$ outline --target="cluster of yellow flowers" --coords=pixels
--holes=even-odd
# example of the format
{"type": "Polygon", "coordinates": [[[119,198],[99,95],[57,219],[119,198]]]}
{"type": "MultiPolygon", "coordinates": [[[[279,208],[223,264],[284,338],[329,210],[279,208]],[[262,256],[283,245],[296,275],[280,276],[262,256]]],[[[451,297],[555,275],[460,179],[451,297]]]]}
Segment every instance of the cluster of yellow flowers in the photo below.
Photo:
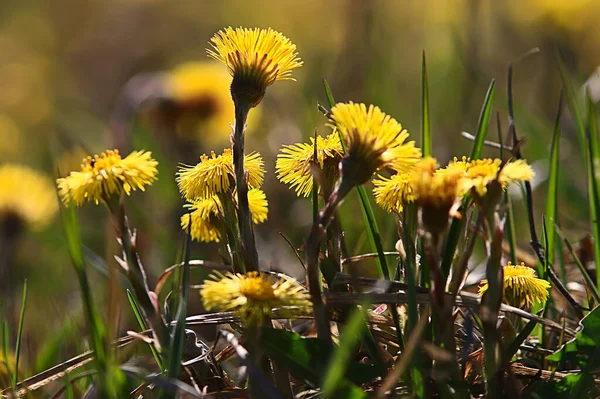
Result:
{"type": "MultiPolygon", "coordinates": [[[[498,159],[456,159],[443,169],[433,157],[424,158],[401,124],[375,106],[350,102],[337,104],[331,109],[330,122],[333,132],[324,138],[319,136],[309,142],[284,146],[277,158],[276,167],[277,177],[301,196],[308,196],[312,192],[314,168],[321,169],[330,187],[345,181],[349,187],[365,184],[378,172],[390,171],[394,174],[389,178],[379,175],[373,180],[376,202],[389,212],[400,212],[406,203],[415,202],[429,218],[444,220],[437,228],[443,228],[459,199],[470,193],[475,199],[485,196],[489,182],[496,180],[505,188],[509,183],[533,179],[532,168],[523,160],[504,162],[498,159]]],[[[268,87],[277,80],[292,80],[291,71],[302,65],[294,46],[285,36],[272,30],[228,28],[213,36],[209,56],[224,64],[232,77],[231,96],[235,104],[249,109],[259,104],[268,87]]],[[[188,203],[183,207],[189,211],[181,217],[182,228],[190,230],[193,239],[206,242],[218,242],[223,239],[224,226],[234,209],[237,198],[232,150],[226,149],[220,154],[201,155],[199,164],[181,167],[176,177],[181,195],[188,203]]],[[[205,307],[210,310],[236,310],[245,322],[252,324],[272,315],[275,308],[307,313],[311,306],[306,290],[291,279],[274,280],[263,274],[251,272],[246,274],[215,275],[202,286],[201,295],[205,307]]],[[[86,201],[97,203],[108,202],[111,197],[136,190],[142,190],[156,179],[157,163],[149,152],[135,151],[123,159],[116,150],[85,158],[80,169],[57,181],[60,195],[65,205],[73,203],[80,207],[86,201]]],[[[249,187],[248,198],[253,224],[263,223],[267,217],[268,205],[265,194],[260,189],[264,180],[264,162],[257,152],[245,156],[244,164],[249,187]]],[[[535,282],[521,289],[528,292],[524,297],[519,289],[524,271],[512,272],[509,265],[505,270],[511,298],[525,306],[541,298],[545,285],[535,282]]],[[[175,79],[171,84],[179,98],[186,98],[187,87],[175,79]]],[[[528,274],[524,279],[532,282],[528,274]]]]}
{"type": "MultiPolygon", "coordinates": [[[[188,229],[191,214],[191,233],[192,239],[205,242],[220,241],[222,234],[223,207],[222,202],[225,198],[234,195],[235,179],[231,149],[226,149],[218,157],[213,151],[210,157],[206,155],[200,156],[200,161],[196,166],[182,167],[178,172],[176,178],[182,197],[190,202],[184,206],[192,210],[190,214],[185,214],[180,218],[183,229],[188,229]]],[[[265,169],[263,161],[259,153],[253,153],[245,156],[245,168],[248,174],[248,181],[251,188],[248,193],[249,204],[254,224],[262,223],[267,219],[268,205],[265,193],[260,188],[264,180],[265,169]]]]}
{"type": "Polygon", "coordinates": [[[510,161],[503,164],[500,159],[483,159],[471,161],[465,157],[461,159],[456,158],[444,168],[439,168],[436,160],[432,158],[425,158],[419,161],[414,169],[408,172],[399,172],[389,178],[380,176],[373,180],[376,202],[383,208],[391,212],[401,212],[403,205],[409,202],[416,202],[420,204],[450,208],[452,203],[468,194],[472,194],[477,197],[483,197],[487,192],[487,187],[490,182],[496,180],[505,188],[509,183],[525,181],[529,181],[535,176],[532,168],[523,160],[510,161]]]}

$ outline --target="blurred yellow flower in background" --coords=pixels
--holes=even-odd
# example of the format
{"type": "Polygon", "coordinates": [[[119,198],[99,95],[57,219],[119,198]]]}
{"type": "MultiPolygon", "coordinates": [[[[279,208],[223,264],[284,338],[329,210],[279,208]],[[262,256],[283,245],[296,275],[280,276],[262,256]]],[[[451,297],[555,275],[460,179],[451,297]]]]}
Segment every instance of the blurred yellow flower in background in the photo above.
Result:
{"type": "MultiPolygon", "coordinates": [[[[284,145],[277,157],[276,166],[277,177],[283,184],[289,184],[291,189],[295,189],[297,195],[307,197],[311,194],[313,185],[313,178],[312,169],[314,157],[314,146],[315,140],[312,136],[309,143],[298,143],[291,145],[284,145]]],[[[317,145],[317,162],[320,168],[330,174],[337,175],[339,169],[338,165],[343,156],[343,151],[338,132],[333,132],[325,138],[317,136],[316,147],[317,145]]]]}
{"type": "Polygon", "coordinates": [[[356,184],[364,184],[377,169],[384,167],[388,167],[400,172],[406,172],[417,162],[421,154],[419,149],[415,147],[414,141],[406,142],[409,135],[399,122],[384,113],[378,107],[371,105],[351,103],[338,103],[331,110],[331,117],[335,126],[340,130],[347,146],[347,153],[343,161],[342,170],[342,176],[346,170],[355,174],[356,184]]]}
{"type": "Polygon", "coordinates": [[[138,190],[145,191],[145,185],[151,185],[156,179],[158,162],[151,157],[151,152],[141,151],[134,151],[125,158],[121,158],[118,150],[109,150],[98,155],[90,156],[82,160],[81,171],[72,171],[67,177],[57,179],[59,194],[63,202],[67,206],[74,202],[78,207],[87,201],[96,203],[106,202],[112,197],[124,193],[130,196],[131,190],[138,190]]]}
{"type": "Polygon", "coordinates": [[[296,47],[289,39],[280,33],[269,28],[267,30],[263,29],[233,28],[229,27],[216,33],[211,39],[212,49],[207,50],[209,56],[226,65],[229,72],[233,78],[231,85],[231,94],[235,102],[241,102],[250,108],[258,105],[264,96],[266,88],[278,80],[294,80],[291,76],[292,70],[301,66],[303,62],[297,57],[296,47]]]}
{"type": "Polygon", "coordinates": [[[52,179],[29,167],[16,164],[5,164],[0,166],[0,222],[5,221],[23,223],[28,227],[34,230],[41,230],[50,223],[58,211],[58,203],[52,179]]]}
{"type": "MultiPolygon", "coordinates": [[[[503,302],[513,306],[525,309],[529,308],[535,304],[542,304],[546,302],[549,294],[550,284],[548,281],[538,278],[534,269],[528,267],[523,263],[519,266],[514,266],[509,261],[507,266],[503,268],[503,302]]],[[[488,289],[488,280],[482,280],[479,290],[479,296],[483,295],[488,289]]]]}
{"type": "Polygon", "coordinates": [[[256,272],[250,272],[246,274],[238,274],[228,273],[224,275],[217,273],[213,274],[210,279],[205,281],[200,291],[201,296],[204,307],[210,311],[235,311],[242,319],[246,325],[257,325],[266,319],[274,316],[274,309],[278,310],[278,314],[283,317],[310,313],[312,307],[307,290],[294,280],[290,278],[282,278],[275,280],[267,275],[256,272]]]}
{"type": "MultiPolygon", "coordinates": [[[[167,96],[176,101],[180,111],[177,121],[177,133],[182,137],[200,141],[210,148],[227,144],[232,133],[230,125],[234,120],[234,105],[231,100],[230,87],[232,79],[228,72],[217,62],[188,62],[179,65],[169,72],[166,77],[166,84],[167,96]]],[[[252,133],[260,118],[260,107],[248,117],[246,133],[252,133]]]]}
{"type": "MultiPolygon", "coordinates": [[[[220,242],[221,238],[221,222],[223,210],[221,202],[217,194],[209,198],[195,201],[192,203],[184,205],[183,207],[192,211],[181,216],[181,227],[185,232],[189,228],[190,214],[192,223],[190,233],[193,240],[204,242],[220,242]]],[[[252,214],[252,220],[254,224],[260,224],[267,220],[268,212],[268,203],[265,193],[259,189],[253,188],[248,191],[249,208],[252,214]]]]}
{"type": "MultiPolygon", "coordinates": [[[[198,200],[205,199],[227,191],[234,186],[234,182],[233,157],[230,149],[224,149],[223,154],[217,156],[213,151],[210,156],[202,155],[198,164],[194,166],[185,166],[179,169],[176,178],[182,197],[191,202],[198,200]]],[[[259,153],[252,153],[245,156],[245,169],[248,173],[248,183],[250,187],[259,188],[263,183],[265,171],[263,160],[259,153]]]]}

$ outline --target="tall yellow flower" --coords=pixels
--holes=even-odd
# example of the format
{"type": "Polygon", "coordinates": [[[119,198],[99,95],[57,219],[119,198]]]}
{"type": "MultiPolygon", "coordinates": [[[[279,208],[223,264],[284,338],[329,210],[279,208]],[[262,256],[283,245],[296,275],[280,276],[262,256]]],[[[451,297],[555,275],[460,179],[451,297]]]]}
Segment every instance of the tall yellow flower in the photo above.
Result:
{"type": "MultiPolygon", "coordinates": [[[[523,263],[519,266],[513,266],[510,261],[507,266],[503,268],[504,279],[503,280],[503,302],[515,307],[524,308],[529,308],[537,303],[542,304],[548,299],[550,284],[548,281],[538,278],[534,269],[528,267],[523,263]]],[[[479,290],[479,296],[483,295],[488,289],[488,280],[482,280],[479,290]]]]}
{"type": "Polygon", "coordinates": [[[303,62],[297,57],[296,47],[289,39],[280,33],[269,28],[267,30],[261,29],[235,28],[229,27],[216,33],[211,40],[212,49],[207,50],[209,56],[226,65],[233,79],[231,86],[231,94],[235,103],[242,103],[249,108],[254,107],[260,103],[268,87],[277,80],[294,80],[291,76],[292,70],[301,66],[303,62]]]}
{"type": "MultiPolygon", "coordinates": [[[[204,242],[220,242],[221,239],[222,221],[224,219],[222,215],[223,211],[221,202],[218,196],[215,195],[209,198],[195,201],[191,203],[183,206],[192,211],[185,214],[180,218],[182,229],[188,231],[191,216],[191,228],[190,233],[193,240],[204,242]]],[[[252,214],[252,220],[254,224],[260,224],[267,220],[268,212],[268,203],[265,193],[259,189],[253,188],[248,191],[249,206],[252,214]]]]}
{"type": "Polygon", "coordinates": [[[141,151],[134,151],[125,158],[121,158],[118,150],[109,150],[93,157],[89,156],[83,160],[80,171],[73,171],[67,177],[57,179],[60,197],[65,205],[72,203],[79,206],[88,201],[98,204],[103,201],[107,201],[112,197],[124,193],[130,196],[131,190],[138,190],[145,191],[145,186],[153,183],[156,179],[158,162],[151,157],[151,152],[141,151]]]}
{"type": "Polygon", "coordinates": [[[293,317],[311,312],[311,304],[307,290],[291,278],[281,278],[273,281],[268,275],[252,272],[245,274],[238,274],[228,273],[224,275],[217,272],[211,276],[211,280],[206,280],[201,288],[200,293],[204,307],[208,310],[223,311],[235,311],[242,319],[246,325],[257,325],[266,319],[274,316],[274,309],[278,310],[278,314],[284,317],[293,317]]]}
{"type": "MultiPolygon", "coordinates": [[[[290,185],[290,188],[295,189],[297,195],[307,197],[311,194],[313,185],[313,178],[312,169],[314,158],[314,148],[315,140],[311,136],[310,143],[300,143],[284,146],[277,157],[276,166],[277,177],[282,183],[290,185]]],[[[320,168],[324,170],[326,174],[333,175],[331,180],[335,181],[339,170],[338,165],[343,156],[343,151],[339,137],[338,132],[333,132],[325,138],[317,135],[317,162],[320,168]]]]}
{"type": "MultiPolygon", "coordinates": [[[[178,171],[176,179],[181,193],[184,198],[191,202],[202,199],[206,199],[218,194],[228,191],[234,184],[235,179],[232,153],[230,149],[225,149],[223,154],[217,156],[213,151],[210,156],[202,155],[198,164],[194,166],[187,166],[183,167],[178,171]]],[[[262,185],[264,178],[264,163],[259,153],[253,153],[245,156],[245,169],[248,173],[248,182],[250,187],[258,188],[262,185]]]]}
{"type": "Polygon", "coordinates": [[[483,197],[487,192],[487,185],[493,180],[498,179],[504,189],[510,183],[524,181],[528,181],[534,178],[534,174],[533,169],[523,160],[519,160],[508,162],[501,168],[502,162],[500,159],[481,159],[477,160],[469,161],[466,168],[463,188],[466,192],[471,189],[478,195],[483,197]]]}
{"type": "Polygon", "coordinates": [[[54,186],[51,179],[33,169],[26,166],[15,164],[5,164],[0,166],[0,222],[10,222],[23,223],[30,228],[36,230],[42,229],[50,223],[58,210],[58,203],[54,186]]]}
{"type": "MultiPolygon", "coordinates": [[[[208,62],[189,62],[182,64],[165,74],[166,82],[165,88],[167,96],[175,101],[177,108],[177,132],[181,137],[198,140],[210,148],[229,143],[231,132],[230,124],[234,121],[234,106],[231,100],[230,90],[231,76],[219,63],[212,61],[208,62]]],[[[246,134],[253,132],[253,128],[260,119],[260,108],[248,116],[246,134]]]]}
{"type": "Polygon", "coordinates": [[[348,151],[342,163],[342,175],[352,179],[355,185],[363,184],[370,179],[373,173],[380,168],[389,167],[401,172],[406,172],[417,162],[420,156],[420,150],[415,147],[414,141],[406,142],[409,135],[399,122],[382,112],[378,107],[371,105],[367,108],[365,104],[350,103],[337,103],[331,110],[332,118],[347,144],[348,151]]]}

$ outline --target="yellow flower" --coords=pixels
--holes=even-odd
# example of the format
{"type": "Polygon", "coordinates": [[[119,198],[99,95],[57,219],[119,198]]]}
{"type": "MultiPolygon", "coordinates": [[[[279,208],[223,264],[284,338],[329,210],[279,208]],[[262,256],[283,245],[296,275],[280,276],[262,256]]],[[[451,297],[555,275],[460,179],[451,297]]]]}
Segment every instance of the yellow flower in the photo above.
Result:
{"type": "MultiPolygon", "coordinates": [[[[221,222],[223,209],[218,196],[216,195],[206,199],[194,201],[193,203],[184,205],[184,207],[192,211],[183,215],[180,220],[182,228],[185,232],[189,228],[190,214],[192,224],[190,232],[192,240],[203,242],[220,242],[221,238],[221,222]]],[[[253,188],[248,191],[249,208],[252,214],[252,220],[254,224],[260,224],[267,220],[268,212],[268,203],[265,193],[259,189],[253,188]]]]}
{"type": "Polygon", "coordinates": [[[60,196],[64,204],[68,205],[73,202],[79,207],[86,201],[97,203],[108,200],[114,195],[119,195],[123,192],[128,195],[134,190],[145,191],[145,186],[153,183],[156,179],[158,161],[153,160],[150,152],[140,151],[135,151],[122,160],[118,150],[109,150],[93,157],[89,156],[83,160],[80,171],[73,171],[65,178],[61,178],[57,180],[60,196]]]}
{"type": "Polygon", "coordinates": [[[342,103],[336,104],[331,110],[332,118],[347,144],[348,151],[342,163],[342,175],[352,173],[355,185],[364,184],[377,169],[384,167],[389,167],[401,172],[407,172],[418,160],[420,156],[420,150],[415,147],[414,141],[405,142],[409,135],[399,122],[382,112],[378,107],[371,105],[367,108],[366,104],[356,104],[351,102],[347,104],[342,103]]]}
{"type": "MultiPolygon", "coordinates": [[[[179,65],[166,75],[166,86],[167,96],[176,102],[178,109],[176,130],[179,135],[186,138],[200,140],[209,148],[229,143],[231,132],[230,124],[234,117],[234,106],[231,100],[230,90],[231,78],[227,71],[218,63],[212,62],[190,62],[179,65]]],[[[248,116],[246,134],[251,133],[260,118],[260,108],[248,116]]]]}
{"type": "Polygon", "coordinates": [[[35,230],[43,229],[51,222],[58,210],[58,202],[56,198],[56,192],[52,180],[44,175],[28,167],[15,164],[5,164],[0,166],[0,221],[22,223],[35,230]]]}
{"type": "Polygon", "coordinates": [[[290,278],[273,280],[267,275],[256,272],[250,272],[245,275],[229,273],[223,275],[219,273],[213,274],[210,280],[206,280],[201,288],[200,293],[204,307],[210,311],[235,311],[242,319],[246,325],[257,325],[266,319],[274,316],[274,309],[279,310],[278,314],[284,317],[293,317],[297,315],[308,314],[311,310],[311,304],[307,290],[294,280],[290,278]]]}
{"type": "MultiPolygon", "coordinates": [[[[528,267],[523,263],[519,266],[513,266],[510,261],[507,266],[503,268],[504,279],[503,282],[503,302],[515,307],[524,308],[528,308],[537,303],[542,304],[548,299],[550,284],[548,281],[538,278],[534,269],[528,267]]],[[[479,296],[483,295],[488,289],[488,280],[482,280],[479,290],[479,296]]]]}
{"type": "Polygon", "coordinates": [[[401,212],[405,203],[414,201],[413,190],[411,186],[411,177],[409,173],[399,173],[387,178],[380,176],[372,181],[375,187],[373,191],[375,197],[376,203],[388,212],[401,212]]]}
{"type": "Polygon", "coordinates": [[[191,204],[184,205],[192,211],[181,216],[181,226],[184,231],[188,231],[191,216],[191,223],[190,234],[192,239],[201,242],[220,242],[221,236],[218,216],[222,211],[220,202],[216,195],[210,198],[196,201],[191,204]]]}
{"type": "Polygon", "coordinates": [[[459,203],[458,201],[461,196],[462,184],[464,175],[464,171],[459,168],[447,169],[438,169],[437,161],[433,158],[425,158],[417,164],[414,170],[411,174],[411,185],[416,204],[422,209],[422,218],[423,224],[430,232],[441,232],[447,227],[448,215],[457,216],[456,209],[459,203]]]}
{"type": "MultiPolygon", "coordinates": [[[[280,181],[285,184],[290,184],[290,188],[295,189],[297,195],[307,197],[311,194],[313,185],[313,179],[312,170],[314,155],[314,144],[315,140],[311,136],[310,143],[299,143],[291,145],[285,145],[277,156],[276,167],[277,176],[280,181]]],[[[338,132],[333,132],[325,138],[317,135],[317,161],[320,168],[333,175],[332,181],[336,178],[338,171],[338,165],[343,156],[343,151],[339,137],[338,132]]]]}
{"type": "Polygon", "coordinates": [[[249,208],[252,216],[252,220],[254,224],[260,224],[267,220],[268,212],[268,202],[265,194],[262,190],[253,188],[248,191],[249,208]]]}
{"type": "MultiPolygon", "coordinates": [[[[211,156],[203,155],[200,158],[200,162],[195,166],[183,167],[178,171],[176,179],[181,193],[184,198],[191,202],[198,200],[206,199],[218,194],[228,191],[234,185],[234,181],[233,157],[230,149],[225,149],[223,153],[218,156],[212,151],[211,156]]],[[[258,188],[262,185],[264,177],[264,163],[259,153],[253,153],[245,156],[245,170],[248,171],[250,187],[258,188]]]]}
{"type": "Polygon", "coordinates": [[[511,162],[507,162],[501,170],[500,169],[502,163],[500,159],[481,159],[468,162],[465,174],[463,189],[465,191],[472,189],[481,197],[487,193],[487,185],[492,181],[498,179],[504,189],[508,184],[513,182],[528,181],[534,177],[534,173],[531,167],[523,160],[518,160],[511,162]]]}
{"type": "Polygon", "coordinates": [[[231,95],[236,103],[240,102],[251,108],[259,104],[264,96],[266,88],[278,80],[292,80],[291,71],[301,66],[303,62],[297,57],[296,47],[289,39],[280,33],[270,28],[266,30],[262,29],[233,28],[229,27],[217,33],[211,40],[213,49],[208,49],[208,55],[226,65],[233,79],[231,86],[231,95]]]}

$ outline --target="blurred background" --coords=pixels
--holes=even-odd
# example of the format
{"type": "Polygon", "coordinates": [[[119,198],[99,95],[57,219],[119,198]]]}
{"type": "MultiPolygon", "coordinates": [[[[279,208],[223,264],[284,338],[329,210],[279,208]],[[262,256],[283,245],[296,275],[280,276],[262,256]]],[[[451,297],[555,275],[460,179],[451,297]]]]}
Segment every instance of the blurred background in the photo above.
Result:
{"type": "MultiPolygon", "coordinates": [[[[282,270],[301,278],[303,270],[280,232],[299,248],[310,230],[311,204],[277,181],[274,174],[276,155],[283,144],[307,141],[316,127],[322,135],[330,133],[316,104],[327,103],[321,80],[327,79],[337,100],[374,103],[399,120],[419,143],[422,51],[427,54],[434,153],[441,163],[470,152],[472,143],[460,135],[462,131],[475,133],[479,111],[491,78],[496,80],[495,108],[505,129],[508,125],[506,109],[506,78],[508,64],[536,46],[541,51],[515,64],[514,86],[516,121],[519,134],[527,139],[522,151],[536,169],[535,192],[537,217],[541,220],[545,199],[548,154],[561,86],[556,53],[560,52],[578,90],[600,65],[600,2],[589,0],[507,0],[351,1],[263,1],[65,0],[0,2],[0,165],[23,164],[44,175],[50,181],[79,167],[82,157],[111,148],[150,150],[159,162],[159,180],[144,193],[135,192],[126,202],[132,225],[139,229],[141,254],[153,285],[160,272],[175,262],[183,241],[178,218],[184,211],[174,178],[179,163],[195,164],[201,154],[226,149],[233,115],[225,66],[211,64],[205,50],[212,35],[224,26],[271,27],[282,32],[294,42],[305,65],[293,73],[298,82],[277,82],[249,119],[247,148],[262,153],[268,173],[263,188],[269,200],[269,220],[255,229],[263,269],[282,270]]],[[[83,321],[77,285],[56,207],[48,223],[15,229],[7,210],[0,209],[4,253],[0,278],[0,299],[5,317],[14,332],[23,281],[28,280],[29,292],[22,357],[25,367],[33,373],[82,350],[81,338],[48,347],[47,342],[69,327],[71,336],[82,336],[83,321]]],[[[589,224],[585,172],[573,123],[567,111],[563,115],[561,146],[560,209],[562,226],[575,241],[588,234],[589,224]]],[[[79,210],[85,248],[96,262],[90,262],[90,277],[101,305],[106,295],[107,278],[100,270],[117,251],[105,208],[89,204],[79,210]]],[[[341,209],[350,254],[370,252],[355,196],[350,196],[341,209]]],[[[392,251],[397,238],[394,218],[377,208],[385,249],[392,251]]],[[[521,247],[529,248],[524,208],[515,189],[514,198],[521,247]]],[[[219,260],[216,244],[193,244],[192,259],[219,260]]],[[[117,324],[121,335],[132,324],[130,310],[126,305],[117,324]]],[[[22,187],[23,202],[37,200],[31,187],[22,187]]],[[[495,117],[487,137],[496,140],[495,117]]],[[[206,274],[197,270],[192,273],[198,284],[206,274]]],[[[364,271],[375,270],[375,265],[364,262],[364,271]]],[[[199,300],[192,299],[193,311],[199,311],[199,300]]],[[[497,150],[487,148],[487,156],[498,156],[497,150]]],[[[13,189],[0,181],[0,192],[13,189]]]]}

